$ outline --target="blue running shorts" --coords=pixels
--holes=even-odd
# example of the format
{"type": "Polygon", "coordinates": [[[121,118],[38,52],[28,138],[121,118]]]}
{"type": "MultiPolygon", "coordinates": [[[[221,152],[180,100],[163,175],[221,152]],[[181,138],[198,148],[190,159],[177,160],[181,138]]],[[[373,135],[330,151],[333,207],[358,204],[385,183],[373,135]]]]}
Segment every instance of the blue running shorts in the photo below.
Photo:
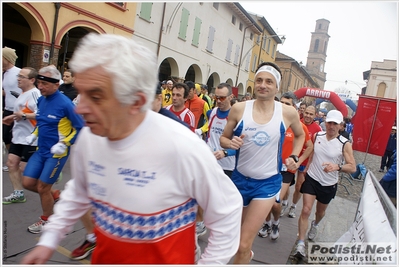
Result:
{"type": "Polygon", "coordinates": [[[28,162],[24,171],[23,175],[31,178],[38,179],[45,183],[50,184],[54,184],[59,176],[60,173],[68,158],[67,156],[60,158],[52,158],[54,157],[45,158],[40,156],[36,151],[30,158],[28,162]]]}
{"type": "Polygon", "coordinates": [[[299,172],[303,172],[305,170],[306,166],[304,165],[300,165],[300,167],[298,169],[299,172]]]}
{"type": "Polygon", "coordinates": [[[280,173],[266,179],[254,179],[243,175],[235,169],[233,172],[231,179],[236,186],[242,196],[243,200],[243,205],[244,207],[248,206],[251,200],[264,200],[272,198],[276,196],[277,198],[282,186],[282,177],[280,173]]]}

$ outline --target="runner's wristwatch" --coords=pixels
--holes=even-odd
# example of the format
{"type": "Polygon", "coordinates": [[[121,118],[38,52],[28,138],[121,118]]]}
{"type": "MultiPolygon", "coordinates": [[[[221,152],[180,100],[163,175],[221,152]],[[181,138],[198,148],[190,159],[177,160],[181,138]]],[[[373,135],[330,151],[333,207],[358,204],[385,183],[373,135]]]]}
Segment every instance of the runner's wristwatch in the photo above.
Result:
{"type": "Polygon", "coordinates": [[[229,156],[228,155],[227,151],[225,150],[223,150],[224,156],[225,157],[229,156]]]}
{"type": "Polygon", "coordinates": [[[299,159],[297,155],[290,155],[289,157],[293,159],[295,162],[296,163],[298,163],[299,159]]]}

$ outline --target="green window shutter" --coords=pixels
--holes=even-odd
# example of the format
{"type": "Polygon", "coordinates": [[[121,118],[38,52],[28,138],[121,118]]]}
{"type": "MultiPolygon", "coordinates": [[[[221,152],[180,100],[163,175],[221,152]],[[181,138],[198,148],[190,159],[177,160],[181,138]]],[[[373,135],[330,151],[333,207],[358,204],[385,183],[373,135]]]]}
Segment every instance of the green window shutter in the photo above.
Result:
{"type": "Polygon", "coordinates": [[[147,20],[148,21],[152,20],[151,19],[151,12],[153,3],[141,3],[140,16],[139,14],[140,18],[147,20]]]}
{"type": "Polygon", "coordinates": [[[216,30],[212,25],[211,27],[210,25],[209,30],[208,40],[206,48],[207,51],[212,53],[213,51],[214,36],[216,31],[216,30]]]}
{"type": "Polygon", "coordinates": [[[251,54],[249,54],[248,56],[247,54],[245,66],[245,70],[248,71],[250,62],[251,54]]]}
{"type": "Polygon", "coordinates": [[[189,11],[187,9],[183,8],[182,10],[182,14],[180,23],[179,38],[186,40],[187,34],[188,21],[189,15],[189,11]]]}
{"type": "Polygon", "coordinates": [[[198,46],[199,45],[199,41],[200,31],[202,23],[202,20],[197,17],[196,16],[195,23],[193,37],[192,41],[192,45],[198,46]]]}
{"type": "Polygon", "coordinates": [[[231,62],[231,56],[232,50],[233,40],[229,39],[228,41],[228,45],[226,53],[226,57],[225,59],[226,61],[231,62]]]}
{"type": "Polygon", "coordinates": [[[252,65],[252,72],[255,72],[257,66],[256,65],[257,59],[257,55],[254,55],[252,65]]]}
{"type": "Polygon", "coordinates": [[[237,44],[236,46],[234,60],[234,65],[238,65],[238,61],[240,49],[240,46],[237,44]]]}

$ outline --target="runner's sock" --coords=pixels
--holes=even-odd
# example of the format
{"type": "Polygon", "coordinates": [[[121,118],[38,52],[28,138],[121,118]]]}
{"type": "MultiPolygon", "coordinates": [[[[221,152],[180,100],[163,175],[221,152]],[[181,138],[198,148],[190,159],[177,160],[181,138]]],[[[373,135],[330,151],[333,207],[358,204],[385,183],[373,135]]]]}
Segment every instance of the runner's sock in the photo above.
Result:
{"type": "Polygon", "coordinates": [[[24,191],[22,190],[14,190],[14,195],[18,197],[24,196],[24,191]]]}
{"type": "Polygon", "coordinates": [[[92,243],[95,243],[96,241],[96,235],[93,233],[89,234],[86,235],[86,240],[92,243]]]}

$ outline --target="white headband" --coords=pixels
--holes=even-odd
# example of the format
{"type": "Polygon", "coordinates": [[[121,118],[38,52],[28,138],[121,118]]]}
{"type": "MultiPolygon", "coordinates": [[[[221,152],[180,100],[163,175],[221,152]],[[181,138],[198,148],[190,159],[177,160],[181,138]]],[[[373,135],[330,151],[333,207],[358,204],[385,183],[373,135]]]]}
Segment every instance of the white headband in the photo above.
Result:
{"type": "Polygon", "coordinates": [[[273,67],[269,65],[265,65],[261,67],[260,67],[256,73],[255,76],[260,72],[267,72],[271,74],[275,79],[277,84],[277,88],[279,91],[279,85],[281,80],[281,76],[279,72],[273,67]]]}

